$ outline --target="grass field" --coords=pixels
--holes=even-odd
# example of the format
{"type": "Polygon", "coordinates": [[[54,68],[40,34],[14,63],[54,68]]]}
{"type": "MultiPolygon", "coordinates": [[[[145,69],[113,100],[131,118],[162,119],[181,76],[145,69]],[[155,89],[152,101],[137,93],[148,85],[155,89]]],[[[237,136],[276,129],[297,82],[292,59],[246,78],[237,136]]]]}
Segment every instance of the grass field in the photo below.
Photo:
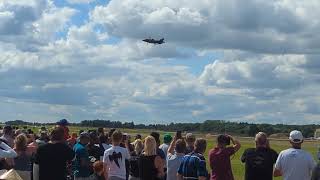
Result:
{"type": "MultiPolygon", "coordinates": [[[[241,138],[241,137],[237,139],[240,140],[241,144],[241,148],[234,156],[231,161],[232,163],[233,175],[234,173],[235,180],[243,180],[244,178],[244,165],[245,164],[241,163],[240,158],[245,149],[249,148],[254,147],[254,143],[253,138],[241,138]]],[[[272,149],[276,150],[278,153],[283,150],[289,148],[290,146],[289,142],[286,140],[270,140],[270,144],[272,149]]],[[[316,156],[318,148],[319,142],[315,141],[307,141],[303,143],[303,149],[304,149],[309,152],[314,156],[314,159],[317,159],[316,156]]],[[[206,134],[196,134],[197,137],[202,137],[207,139],[208,146],[205,155],[207,161],[208,159],[208,151],[214,147],[216,146],[215,141],[215,137],[206,136],[206,134]]],[[[152,130],[139,130],[125,129],[121,129],[122,132],[125,132],[130,134],[133,136],[138,133],[144,136],[148,135],[152,130]]],[[[93,129],[95,128],[89,128],[70,127],[70,132],[77,132],[81,129],[86,130],[93,129]]],[[[161,135],[162,136],[165,132],[158,131],[161,135]]],[[[210,168],[207,162],[207,168],[210,172],[210,168]]],[[[281,178],[275,178],[275,180],[279,180],[283,178],[281,178]]],[[[174,133],[170,133],[170,134],[174,135],[174,133]]]]}

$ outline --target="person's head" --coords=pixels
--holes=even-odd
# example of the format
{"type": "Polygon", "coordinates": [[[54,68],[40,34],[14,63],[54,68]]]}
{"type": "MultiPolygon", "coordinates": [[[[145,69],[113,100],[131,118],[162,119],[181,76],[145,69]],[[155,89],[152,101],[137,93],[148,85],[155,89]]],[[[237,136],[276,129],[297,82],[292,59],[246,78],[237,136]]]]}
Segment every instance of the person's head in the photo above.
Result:
{"type": "Polygon", "coordinates": [[[303,144],[304,138],[301,132],[297,130],[292,130],[294,131],[291,131],[289,136],[289,140],[293,148],[300,149],[301,147],[302,142],[303,144]]]}
{"type": "Polygon", "coordinates": [[[229,145],[230,145],[230,138],[229,136],[224,134],[221,134],[217,136],[217,142],[218,146],[223,148],[229,145]]]}
{"type": "Polygon", "coordinates": [[[191,133],[187,133],[186,136],[186,142],[188,146],[194,146],[195,139],[196,139],[194,135],[191,133]]]}
{"type": "Polygon", "coordinates": [[[33,134],[28,134],[26,135],[28,142],[28,144],[34,142],[35,140],[35,135],[33,134]]]}
{"type": "Polygon", "coordinates": [[[65,126],[69,125],[69,121],[68,123],[67,119],[61,119],[61,120],[57,122],[57,125],[61,126],[65,126]]]}
{"type": "Polygon", "coordinates": [[[99,144],[99,141],[98,136],[96,131],[91,131],[89,134],[90,140],[90,144],[99,144]]]}
{"type": "Polygon", "coordinates": [[[33,134],[35,133],[31,130],[33,129],[27,129],[27,134],[33,134]]]}
{"type": "Polygon", "coordinates": [[[268,147],[268,143],[267,134],[263,132],[258,132],[255,137],[255,140],[256,148],[260,147],[264,147],[266,148],[268,147]]]}
{"type": "Polygon", "coordinates": [[[104,170],[103,167],[103,162],[101,161],[97,161],[93,163],[93,167],[94,173],[99,175],[100,177],[102,175],[104,170]]]}
{"type": "Polygon", "coordinates": [[[85,145],[87,145],[89,143],[90,139],[90,137],[88,133],[86,132],[82,132],[79,137],[80,144],[85,145]]]}
{"type": "Polygon", "coordinates": [[[195,142],[194,149],[195,152],[203,154],[205,152],[207,144],[206,140],[202,138],[197,138],[195,142]]]}
{"type": "Polygon", "coordinates": [[[165,144],[170,144],[172,140],[172,136],[169,134],[165,134],[163,139],[165,144]]]}
{"type": "Polygon", "coordinates": [[[157,146],[160,146],[160,134],[157,132],[151,132],[150,134],[153,138],[154,136],[154,138],[156,142],[157,146]]]}
{"type": "Polygon", "coordinates": [[[140,134],[136,134],[135,139],[135,140],[140,139],[141,141],[142,137],[140,134]]]}
{"type": "Polygon", "coordinates": [[[27,147],[27,140],[28,142],[26,135],[22,134],[19,135],[15,138],[14,143],[15,151],[26,151],[27,147]]]}
{"type": "Polygon", "coordinates": [[[134,146],[134,150],[136,153],[137,154],[141,154],[141,153],[143,149],[143,144],[142,140],[138,139],[136,141],[135,139],[134,146]]]}
{"type": "Polygon", "coordinates": [[[3,130],[3,134],[5,135],[12,136],[13,134],[13,128],[10,126],[8,125],[4,127],[3,130]]]}
{"type": "Polygon", "coordinates": [[[103,162],[101,161],[97,161],[93,163],[93,167],[94,173],[98,174],[99,175],[103,175],[103,170],[104,172],[103,166],[103,162]]]}
{"type": "Polygon", "coordinates": [[[147,157],[148,156],[156,155],[157,145],[155,138],[152,136],[147,136],[144,141],[144,153],[147,157]]]}
{"type": "Polygon", "coordinates": [[[104,128],[103,127],[99,127],[97,130],[98,134],[100,135],[104,135],[104,128]]]}
{"type": "Polygon", "coordinates": [[[123,135],[121,131],[117,130],[115,130],[112,135],[111,137],[112,143],[112,144],[117,146],[118,145],[122,142],[123,135]]]}
{"type": "Polygon", "coordinates": [[[59,142],[64,141],[64,129],[60,127],[55,127],[52,131],[50,137],[51,141],[54,142],[59,142]]]}
{"type": "Polygon", "coordinates": [[[185,153],[186,149],[186,142],[182,139],[180,139],[176,141],[175,148],[176,153],[185,153]]]}

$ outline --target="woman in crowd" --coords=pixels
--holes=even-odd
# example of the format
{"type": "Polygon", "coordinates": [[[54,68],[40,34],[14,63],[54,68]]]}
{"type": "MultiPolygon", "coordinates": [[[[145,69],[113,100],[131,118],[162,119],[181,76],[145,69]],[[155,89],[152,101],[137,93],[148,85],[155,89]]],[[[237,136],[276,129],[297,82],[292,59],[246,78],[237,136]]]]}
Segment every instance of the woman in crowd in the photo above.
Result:
{"type": "Polygon", "coordinates": [[[18,173],[22,178],[23,180],[27,180],[31,179],[31,156],[30,151],[27,151],[28,142],[27,138],[24,134],[20,134],[15,138],[14,145],[14,150],[16,151],[17,155],[13,162],[14,162],[13,167],[18,173]]]}
{"type": "Polygon", "coordinates": [[[147,136],[144,143],[144,151],[139,161],[139,168],[140,174],[139,172],[140,178],[142,180],[162,180],[164,176],[164,165],[162,160],[160,156],[157,155],[157,144],[155,140],[152,136],[147,136]]]}
{"type": "Polygon", "coordinates": [[[133,143],[134,147],[134,151],[130,152],[130,156],[129,163],[130,165],[129,180],[140,180],[139,175],[139,161],[143,148],[143,144],[141,140],[139,139],[138,139],[133,143]]]}

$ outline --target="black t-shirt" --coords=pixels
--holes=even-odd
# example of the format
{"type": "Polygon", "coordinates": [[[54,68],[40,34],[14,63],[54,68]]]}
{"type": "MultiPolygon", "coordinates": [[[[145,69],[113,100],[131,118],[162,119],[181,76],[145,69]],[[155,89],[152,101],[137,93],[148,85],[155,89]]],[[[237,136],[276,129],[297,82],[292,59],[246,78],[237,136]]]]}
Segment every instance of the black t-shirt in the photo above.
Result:
{"type": "Polygon", "coordinates": [[[272,149],[268,148],[250,148],[245,150],[241,158],[241,162],[245,162],[245,180],[272,180],[273,170],[273,166],[276,161],[278,156],[277,152],[272,149]]]}
{"type": "Polygon", "coordinates": [[[52,144],[53,143],[49,143],[44,145],[38,147],[38,149],[35,158],[35,163],[40,165],[39,166],[39,180],[65,180],[67,175],[67,170],[66,166],[68,161],[71,161],[74,157],[74,151],[66,144],[62,143],[58,143],[52,144]]]}

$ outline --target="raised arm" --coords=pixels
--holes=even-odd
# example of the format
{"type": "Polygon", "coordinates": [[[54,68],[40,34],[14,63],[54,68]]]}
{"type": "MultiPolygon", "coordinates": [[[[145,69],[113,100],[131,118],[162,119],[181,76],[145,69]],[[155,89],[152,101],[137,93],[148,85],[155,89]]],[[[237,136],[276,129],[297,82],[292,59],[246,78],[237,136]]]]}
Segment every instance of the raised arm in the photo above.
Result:
{"type": "Polygon", "coordinates": [[[237,152],[241,147],[241,146],[240,142],[233,137],[229,135],[230,139],[233,144],[234,151],[237,152]]]}
{"type": "Polygon", "coordinates": [[[177,140],[175,135],[172,142],[171,142],[167,152],[167,154],[174,154],[175,145],[177,140]]]}

